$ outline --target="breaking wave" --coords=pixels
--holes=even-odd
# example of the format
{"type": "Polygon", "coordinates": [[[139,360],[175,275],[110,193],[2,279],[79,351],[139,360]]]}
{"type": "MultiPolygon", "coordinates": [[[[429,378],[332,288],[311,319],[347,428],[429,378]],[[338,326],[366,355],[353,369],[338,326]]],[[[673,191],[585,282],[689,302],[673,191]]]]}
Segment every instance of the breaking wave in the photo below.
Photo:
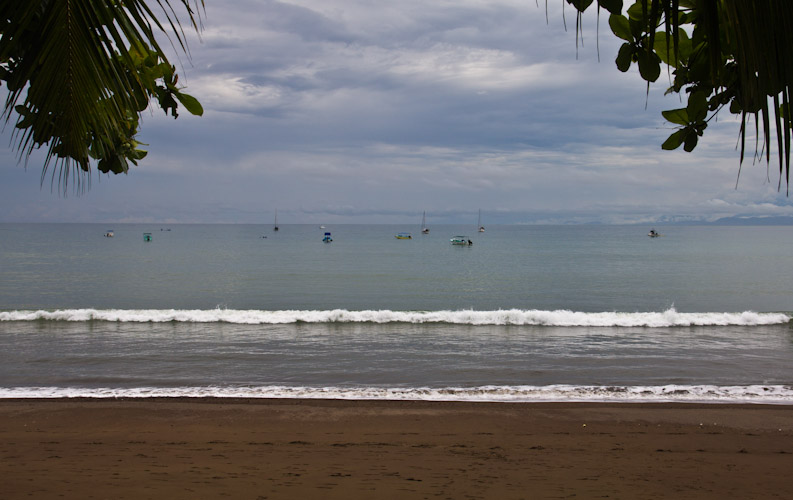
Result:
{"type": "Polygon", "coordinates": [[[247,387],[186,387],[90,388],[24,387],[0,388],[0,398],[144,398],[167,397],[265,398],[307,399],[384,400],[460,401],[481,402],[691,402],[726,403],[793,404],[793,386],[781,385],[720,386],[708,385],[624,386],[593,386],[552,385],[548,386],[495,386],[430,388],[426,387],[404,388],[357,387],[299,387],[277,386],[247,387]]]}
{"type": "Polygon", "coordinates": [[[551,311],[510,309],[487,311],[463,310],[417,311],[369,310],[355,311],[342,309],[326,310],[239,310],[219,308],[208,310],[143,309],[139,310],[103,309],[24,310],[0,312],[0,321],[58,321],[81,322],[96,321],[119,322],[156,322],[259,324],[321,323],[430,323],[472,325],[511,325],[577,327],[648,327],[653,328],[699,326],[757,326],[789,323],[792,317],[786,313],[730,312],[683,313],[671,308],[662,312],[578,312],[567,310],[555,310],[551,311]]]}

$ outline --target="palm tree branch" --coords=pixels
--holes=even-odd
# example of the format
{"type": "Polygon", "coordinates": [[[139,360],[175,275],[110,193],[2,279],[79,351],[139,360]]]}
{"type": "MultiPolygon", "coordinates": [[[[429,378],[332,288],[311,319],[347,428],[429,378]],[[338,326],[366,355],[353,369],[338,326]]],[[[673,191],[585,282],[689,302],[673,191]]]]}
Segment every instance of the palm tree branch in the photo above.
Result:
{"type": "MultiPolygon", "coordinates": [[[[0,61],[9,87],[2,117],[8,123],[14,109],[19,112],[15,137],[20,156],[28,156],[35,148],[48,146],[42,177],[53,162],[58,166],[58,183],[66,189],[72,169],[77,173],[90,172],[89,161],[93,148],[106,152],[112,150],[112,145],[128,139],[137,132],[137,116],[158,89],[155,79],[141,65],[141,54],[153,54],[165,64],[170,65],[155,36],[155,30],[163,32],[170,38],[163,25],[143,0],[110,1],[98,0],[27,0],[23,2],[4,2],[0,7],[0,61]]],[[[186,50],[185,35],[175,11],[168,0],[156,0],[182,50],[186,50]]],[[[187,0],[179,0],[187,9],[190,24],[197,28],[196,18],[187,0]]]]}

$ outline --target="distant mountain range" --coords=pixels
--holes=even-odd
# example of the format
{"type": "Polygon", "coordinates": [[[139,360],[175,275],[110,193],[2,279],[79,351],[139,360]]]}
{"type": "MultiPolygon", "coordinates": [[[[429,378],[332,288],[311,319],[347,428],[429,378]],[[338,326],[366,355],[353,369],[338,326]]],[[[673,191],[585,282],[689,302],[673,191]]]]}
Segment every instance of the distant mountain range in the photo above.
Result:
{"type": "Polygon", "coordinates": [[[735,216],[722,218],[713,221],[695,220],[675,220],[674,216],[657,222],[660,226],[662,224],[669,225],[704,225],[727,226],[734,226],[738,225],[745,226],[793,226],[793,217],[789,216],[746,216],[739,215],[735,216]]]}

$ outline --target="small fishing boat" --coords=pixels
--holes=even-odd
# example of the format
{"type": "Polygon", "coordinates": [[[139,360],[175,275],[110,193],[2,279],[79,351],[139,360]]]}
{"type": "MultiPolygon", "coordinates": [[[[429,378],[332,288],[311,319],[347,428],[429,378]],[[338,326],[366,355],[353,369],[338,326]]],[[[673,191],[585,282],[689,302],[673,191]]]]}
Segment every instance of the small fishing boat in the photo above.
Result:
{"type": "Polygon", "coordinates": [[[478,225],[477,223],[478,228],[478,232],[485,232],[485,227],[482,225],[481,220],[481,209],[479,210],[478,225]]]}
{"type": "Polygon", "coordinates": [[[114,237],[114,232],[113,230],[109,230],[103,235],[106,237],[114,237]]]}
{"type": "Polygon", "coordinates": [[[149,242],[152,241],[152,237],[151,233],[146,232],[148,233],[143,233],[143,238],[145,242],[149,242]]]}
{"type": "Polygon", "coordinates": [[[653,238],[661,236],[655,229],[651,229],[649,233],[648,234],[649,237],[653,238]]]}
{"type": "Polygon", "coordinates": [[[429,234],[430,230],[429,229],[426,225],[426,211],[424,211],[423,214],[421,228],[421,233],[425,235],[429,234]]]}
{"type": "Polygon", "coordinates": [[[333,241],[332,237],[330,232],[325,232],[324,235],[324,237],[322,241],[325,243],[329,243],[333,241]]]}
{"type": "Polygon", "coordinates": [[[279,231],[279,227],[277,221],[277,208],[275,211],[274,226],[273,231],[279,231]]]}
{"type": "Polygon", "coordinates": [[[468,246],[472,245],[472,242],[468,236],[460,235],[456,235],[450,239],[451,244],[454,245],[464,246],[468,246]]]}
{"type": "Polygon", "coordinates": [[[408,232],[401,232],[396,235],[395,236],[396,239],[412,239],[412,234],[408,232]]]}

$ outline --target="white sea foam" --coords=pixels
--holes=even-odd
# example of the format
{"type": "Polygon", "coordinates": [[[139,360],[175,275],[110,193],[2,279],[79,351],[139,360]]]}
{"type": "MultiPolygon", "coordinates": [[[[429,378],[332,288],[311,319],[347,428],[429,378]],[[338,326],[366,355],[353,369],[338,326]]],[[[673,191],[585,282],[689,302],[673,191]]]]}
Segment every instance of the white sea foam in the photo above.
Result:
{"type": "Polygon", "coordinates": [[[597,313],[556,310],[551,311],[514,309],[487,311],[464,310],[416,311],[371,310],[353,311],[341,309],[327,310],[239,310],[218,308],[209,310],[144,309],[140,310],[108,309],[27,310],[0,312],[0,321],[36,321],[40,320],[80,322],[93,321],[126,322],[172,322],[258,324],[320,323],[437,323],[471,325],[524,325],[570,327],[649,327],[653,328],[699,326],[724,326],[733,325],[752,326],[782,324],[791,322],[791,316],[785,313],[725,312],[684,313],[671,308],[662,312],[601,312],[597,313]]]}
{"type": "Polygon", "coordinates": [[[552,385],[548,386],[496,386],[431,388],[427,387],[408,388],[358,387],[353,388],[333,387],[299,387],[277,386],[250,387],[96,388],[28,387],[0,388],[0,398],[130,398],[185,397],[320,399],[369,400],[407,400],[493,402],[689,402],[726,403],[793,404],[793,386],[774,385],[726,386],[700,385],[631,386],[589,386],[552,385]]]}

